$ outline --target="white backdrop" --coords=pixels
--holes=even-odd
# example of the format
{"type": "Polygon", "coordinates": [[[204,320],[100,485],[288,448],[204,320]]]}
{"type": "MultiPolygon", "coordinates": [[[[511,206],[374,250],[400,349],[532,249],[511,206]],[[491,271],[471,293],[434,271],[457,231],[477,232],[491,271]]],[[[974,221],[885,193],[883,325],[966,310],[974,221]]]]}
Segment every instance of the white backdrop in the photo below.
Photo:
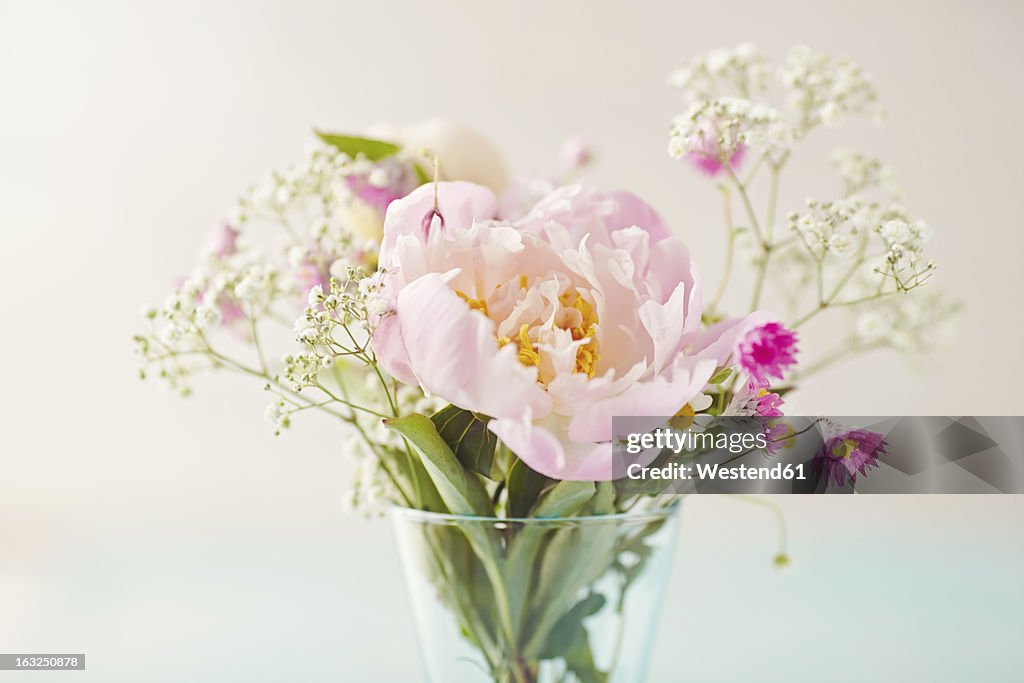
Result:
{"type": "MultiPolygon", "coordinates": [[[[900,174],[913,208],[932,223],[939,282],[966,302],[951,349],[915,374],[894,356],[874,356],[828,371],[792,398],[798,408],[833,414],[1011,414],[1024,412],[1020,270],[1024,100],[1019,87],[1024,7],[1016,3],[756,3],[436,2],[57,3],[0,1],[0,378],[0,651],[86,651],[90,669],[75,681],[415,680],[417,669],[393,551],[383,527],[340,512],[348,469],[334,426],[314,418],[276,441],[261,418],[266,396],[239,378],[209,377],[186,402],[136,380],[130,340],[141,303],[159,302],[238,192],[266,170],[300,159],[312,126],[355,130],[381,119],[407,121],[438,115],[473,122],[503,147],[513,168],[553,169],[559,141],[577,131],[596,140],[601,158],[592,180],[641,192],[669,218],[708,274],[723,260],[717,197],[706,181],[666,158],[667,125],[682,104],[664,82],[671,68],[708,48],[751,40],[776,59],[797,41],[854,57],[873,73],[891,118],[885,128],[854,124],[811,145],[783,186],[784,209],[825,187],[819,173],[833,145],[858,145],[884,156],[900,174]]],[[[1008,497],[781,500],[791,521],[796,564],[784,574],[771,571],[773,520],[757,508],[710,498],[690,501],[653,680],[861,680],[871,674],[893,680],[1015,680],[1010,644],[1024,637],[1022,500],[1008,497]]],[[[829,333],[823,325],[808,332],[807,348],[829,333]]]]}

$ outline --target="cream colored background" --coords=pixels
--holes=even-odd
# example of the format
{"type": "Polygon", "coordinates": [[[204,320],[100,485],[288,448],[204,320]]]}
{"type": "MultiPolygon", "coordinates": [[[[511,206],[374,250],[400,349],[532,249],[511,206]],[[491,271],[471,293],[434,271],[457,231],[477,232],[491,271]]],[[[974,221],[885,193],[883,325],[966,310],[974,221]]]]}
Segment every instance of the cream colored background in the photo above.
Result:
{"type": "MultiPolygon", "coordinates": [[[[665,155],[667,122],[682,106],[663,80],[673,66],[706,49],[752,39],[775,59],[796,41],[855,57],[872,72],[892,117],[884,129],[859,124],[817,137],[783,185],[784,208],[831,187],[821,170],[832,145],[858,145],[884,156],[902,177],[913,207],[933,225],[939,282],[967,304],[951,350],[914,375],[892,356],[869,357],[822,375],[793,398],[798,407],[840,414],[1018,414],[1024,412],[1021,306],[1022,68],[1024,5],[1011,2],[701,3],[601,2],[48,3],[0,1],[0,501],[0,651],[87,651],[90,670],[73,681],[411,680],[418,674],[387,527],[345,515],[339,506],[348,468],[333,425],[313,418],[277,441],[261,418],[266,396],[241,380],[219,376],[198,382],[196,397],[184,402],[136,379],[130,342],[141,303],[161,301],[173,277],[188,269],[200,243],[238,191],[266,170],[300,158],[312,125],[354,130],[380,119],[410,120],[436,114],[469,121],[491,134],[516,168],[554,169],[560,139],[579,131],[598,142],[602,160],[592,180],[641,192],[669,218],[712,280],[723,256],[717,198],[706,182],[665,155]]],[[[759,510],[712,498],[691,501],[653,680],[762,680],[1017,680],[1011,647],[1024,637],[1024,540],[1021,498],[784,499],[798,563],[784,575],[770,571],[773,521],[759,510]]],[[[804,340],[808,349],[828,335],[823,325],[804,340]]]]}

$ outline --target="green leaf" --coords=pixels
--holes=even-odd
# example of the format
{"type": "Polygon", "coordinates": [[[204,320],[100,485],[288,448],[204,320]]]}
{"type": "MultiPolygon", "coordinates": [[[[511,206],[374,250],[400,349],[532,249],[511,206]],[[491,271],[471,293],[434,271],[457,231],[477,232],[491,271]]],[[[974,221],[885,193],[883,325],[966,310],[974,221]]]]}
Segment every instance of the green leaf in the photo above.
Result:
{"type": "Polygon", "coordinates": [[[507,509],[509,517],[526,517],[544,489],[554,481],[530,468],[521,460],[516,457],[509,469],[506,479],[507,501],[507,509]]]}
{"type": "Polygon", "coordinates": [[[530,516],[538,518],[566,517],[576,513],[584,504],[594,496],[596,488],[594,482],[564,480],[557,483],[544,494],[532,508],[530,516]]]}
{"type": "Polygon", "coordinates": [[[491,514],[490,500],[483,485],[476,475],[466,470],[439,434],[431,419],[418,413],[386,421],[385,425],[408,440],[422,456],[424,465],[449,510],[456,514],[486,516],[491,514]]]}
{"type": "Polygon", "coordinates": [[[717,385],[722,383],[732,375],[732,369],[725,367],[717,369],[713,376],[708,380],[708,384],[717,385]]]}
{"type": "Polygon", "coordinates": [[[595,495],[588,502],[580,514],[589,515],[598,515],[613,514],[615,510],[616,489],[612,482],[608,481],[597,482],[597,490],[595,495]]]}
{"type": "Polygon", "coordinates": [[[575,603],[575,597],[588,588],[614,566],[616,560],[617,528],[615,523],[601,524],[597,523],[566,528],[551,532],[547,541],[533,562],[538,565],[536,572],[538,579],[533,586],[530,594],[532,606],[524,620],[524,634],[529,634],[524,651],[527,657],[533,656],[542,649],[552,629],[575,603]]]}
{"type": "Polygon", "coordinates": [[[400,479],[404,478],[407,485],[402,487],[411,506],[423,510],[442,513],[449,512],[421,459],[407,446],[405,450],[396,452],[382,451],[380,455],[382,462],[388,466],[400,479]]]}
{"type": "Polygon", "coordinates": [[[606,603],[604,596],[599,593],[592,592],[570,609],[556,624],[543,648],[540,655],[541,659],[548,659],[560,657],[568,650],[571,642],[576,636],[584,620],[600,611],[606,603]]]}
{"type": "MultiPolygon", "coordinates": [[[[530,596],[528,590],[534,573],[538,566],[537,555],[544,539],[553,537],[552,529],[544,525],[524,525],[510,544],[505,570],[512,622],[518,627],[530,596]]],[[[529,516],[539,518],[554,518],[567,517],[577,513],[595,494],[595,485],[590,482],[559,481],[540,497],[530,510],[529,516]]]]}
{"type": "Polygon", "coordinates": [[[371,161],[377,161],[396,154],[401,148],[396,144],[386,141],[362,137],[336,134],[315,130],[316,134],[321,140],[353,158],[361,155],[371,161]]]}
{"type": "Polygon", "coordinates": [[[418,185],[426,184],[432,181],[431,175],[427,173],[419,163],[413,163],[413,170],[417,180],[418,185]]]}
{"type": "Polygon", "coordinates": [[[450,405],[434,414],[431,418],[439,434],[463,466],[488,478],[496,479],[498,475],[494,472],[495,450],[499,443],[497,437],[487,427],[490,418],[450,405]]]}
{"type": "Polygon", "coordinates": [[[599,670],[596,665],[583,622],[586,618],[600,611],[605,605],[605,599],[601,594],[592,592],[574,606],[555,624],[539,656],[543,659],[563,658],[569,671],[575,673],[579,680],[589,683],[605,683],[608,679],[608,674],[599,670]]]}

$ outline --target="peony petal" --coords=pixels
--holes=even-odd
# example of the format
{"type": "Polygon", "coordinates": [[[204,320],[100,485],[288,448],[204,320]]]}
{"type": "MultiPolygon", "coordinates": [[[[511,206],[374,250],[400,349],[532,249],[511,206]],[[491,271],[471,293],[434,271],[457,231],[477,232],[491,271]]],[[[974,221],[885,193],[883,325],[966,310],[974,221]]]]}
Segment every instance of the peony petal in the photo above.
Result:
{"type": "Polygon", "coordinates": [[[559,187],[542,199],[517,223],[524,230],[543,235],[548,224],[555,223],[568,229],[577,244],[587,233],[600,243],[610,243],[609,234],[629,227],[639,227],[649,234],[653,243],[671,237],[671,232],[664,220],[652,207],[635,195],[627,191],[600,192],[585,186],[576,184],[559,187]]]}
{"type": "Polygon", "coordinates": [[[381,365],[390,376],[405,384],[418,384],[416,376],[412,369],[403,338],[400,324],[396,316],[392,314],[382,318],[374,331],[372,342],[373,349],[381,365]]]}
{"type": "Polygon", "coordinates": [[[684,331],[696,330],[700,324],[702,309],[701,299],[702,293],[699,273],[685,245],[679,239],[671,238],[659,242],[652,247],[647,271],[644,274],[644,280],[649,283],[649,293],[652,298],[663,303],[670,297],[680,282],[685,286],[686,294],[684,305],[684,331]]]}
{"type": "Polygon", "coordinates": [[[663,375],[635,384],[622,393],[596,402],[578,411],[571,421],[569,427],[569,438],[576,441],[610,441],[613,435],[612,418],[616,416],[673,416],[688,402],[699,394],[714,372],[717,365],[713,360],[679,356],[663,375]]]}
{"type": "Polygon", "coordinates": [[[463,408],[498,418],[520,416],[528,409],[533,415],[544,416],[550,412],[551,400],[537,382],[537,370],[518,363],[516,346],[498,347],[492,322],[479,312],[473,311],[445,283],[441,275],[435,273],[424,276],[406,285],[398,296],[396,314],[410,367],[422,389],[463,408]]]}
{"type": "Polygon", "coordinates": [[[610,443],[600,443],[574,442],[567,439],[565,426],[553,416],[545,421],[532,422],[527,414],[524,418],[491,420],[488,428],[501,439],[504,444],[533,470],[554,479],[581,481],[607,481],[613,478],[612,448],[610,443]]]}
{"type": "Polygon", "coordinates": [[[740,318],[725,320],[699,331],[684,336],[683,344],[686,353],[716,360],[719,366],[728,366],[735,362],[735,354],[739,344],[751,330],[763,324],[778,320],[775,316],[767,312],[757,311],[740,318]]]}
{"type": "Polygon", "coordinates": [[[633,193],[623,190],[602,193],[603,197],[613,201],[615,208],[604,220],[608,231],[615,231],[634,226],[642,228],[650,235],[652,243],[671,237],[671,230],[656,210],[633,193]]]}
{"type": "MultiPolygon", "coordinates": [[[[494,219],[497,209],[497,201],[493,192],[486,187],[463,181],[437,183],[437,205],[447,228],[469,229],[475,221],[494,219]]],[[[422,225],[424,217],[434,208],[435,194],[435,183],[428,183],[417,188],[405,197],[391,202],[385,216],[384,236],[380,251],[379,262],[384,266],[391,265],[392,252],[400,236],[412,235],[422,239],[422,225]]],[[[435,218],[434,227],[439,224],[435,218]]]]}
{"type": "Polygon", "coordinates": [[[682,339],[685,316],[684,309],[685,285],[680,283],[667,301],[663,305],[652,299],[645,300],[638,310],[639,318],[651,339],[653,346],[654,356],[649,361],[654,374],[660,374],[662,369],[679,351],[682,339]]]}

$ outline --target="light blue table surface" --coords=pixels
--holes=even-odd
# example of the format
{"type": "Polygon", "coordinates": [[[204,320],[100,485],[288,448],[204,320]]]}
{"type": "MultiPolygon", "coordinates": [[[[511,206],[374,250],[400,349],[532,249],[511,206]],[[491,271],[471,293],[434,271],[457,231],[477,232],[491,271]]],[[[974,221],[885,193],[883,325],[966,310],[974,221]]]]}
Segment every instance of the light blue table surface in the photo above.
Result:
{"type": "MultiPolygon", "coordinates": [[[[760,508],[733,500],[708,497],[688,500],[652,667],[651,683],[722,681],[1020,681],[1019,651],[1024,639],[1024,539],[1021,498],[999,496],[950,498],[859,496],[781,500],[789,518],[793,565],[784,571],[773,570],[774,520],[760,508]]],[[[301,511],[261,526],[230,515],[204,526],[171,517],[146,529],[123,528],[86,534],[34,562],[0,566],[7,607],[0,607],[0,638],[6,651],[87,652],[86,672],[0,673],[0,681],[153,682],[418,681],[422,678],[396,552],[388,523],[350,517],[340,510],[309,518],[301,511]]]]}

